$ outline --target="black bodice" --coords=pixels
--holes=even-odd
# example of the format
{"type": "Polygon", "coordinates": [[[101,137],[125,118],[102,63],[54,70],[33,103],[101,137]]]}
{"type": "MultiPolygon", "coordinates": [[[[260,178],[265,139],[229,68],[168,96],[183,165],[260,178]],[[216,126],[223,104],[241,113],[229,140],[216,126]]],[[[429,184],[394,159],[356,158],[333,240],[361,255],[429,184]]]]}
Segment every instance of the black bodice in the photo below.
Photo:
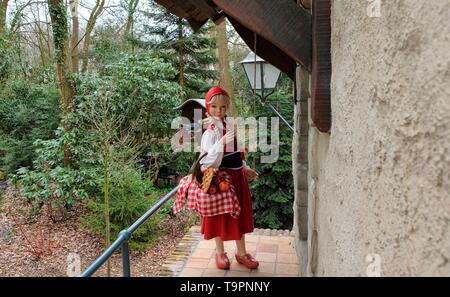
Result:
{"type": "Polygon", "coordinates": [[[235,152],[225,154],[220,165],[220,167],[231,168],[239,168],[243,166],[243,164],[239,150],[235,152]]]}

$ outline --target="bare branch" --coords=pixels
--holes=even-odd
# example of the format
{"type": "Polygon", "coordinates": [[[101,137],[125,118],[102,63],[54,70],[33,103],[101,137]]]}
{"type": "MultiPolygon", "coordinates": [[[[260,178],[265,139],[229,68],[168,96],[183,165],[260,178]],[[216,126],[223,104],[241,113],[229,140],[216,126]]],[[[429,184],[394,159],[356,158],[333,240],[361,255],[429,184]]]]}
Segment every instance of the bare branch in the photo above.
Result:
{"type": "Polygon", "coordinates": [[[100,15],[103,13],[104,9],[105,0],[96,0],[96,4],[91,12],[88,22],[86,26],[86,30],[84,36],[85,40],[84,41],[82,57],[82,72],[86,72],[88,68],[88,64],[89,60],[88,54],[90,45],[91,34],[100,15]]]}

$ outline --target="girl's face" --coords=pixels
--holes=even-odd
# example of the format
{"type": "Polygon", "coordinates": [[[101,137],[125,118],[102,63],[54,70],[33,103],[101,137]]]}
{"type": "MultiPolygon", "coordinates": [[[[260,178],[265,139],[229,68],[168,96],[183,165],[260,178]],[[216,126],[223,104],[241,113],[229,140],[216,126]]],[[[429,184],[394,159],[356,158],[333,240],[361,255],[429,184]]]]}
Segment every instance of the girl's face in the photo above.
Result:
{"type": "Polygon", "coordinates": [[[222,119],[226,116],[227,109],[228,107],[227,101],[224,99],[219,97],[213,101],[210,106],[210,110],[211,116],[222,119]]]}

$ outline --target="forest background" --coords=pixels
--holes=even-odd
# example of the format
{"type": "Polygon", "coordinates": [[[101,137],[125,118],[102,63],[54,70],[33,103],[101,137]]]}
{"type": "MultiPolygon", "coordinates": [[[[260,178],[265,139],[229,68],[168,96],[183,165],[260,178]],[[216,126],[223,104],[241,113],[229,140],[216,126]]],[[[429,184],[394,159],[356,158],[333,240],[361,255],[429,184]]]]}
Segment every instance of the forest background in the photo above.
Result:
{"type": "MultiPolygon", "coordinates": [[[[220,84],[230,91],[236,115],[244,117],[274,116],[270,109],[260,104],[253,94],[239,62],[245,58],[250,50],[226,21],[218,25],[210,22],[195,34],[185,20],[170,14],[153,1],[133,0],[0,0],[0,207],[7,188],[14,188],[31,208],[28,219],[46,213],[52,221],[64,220],[72,207],[81,203],[86,209],[82,215],[82,225],[90,232],[105,239],[106,246],[116,237],[119,231],[128,226],[174,186],[159,183],[160,178],[167,174],[186,175],[196,157],[194,153],[174,153],[170,146],[170,139],[176,131],[170,129],[171,121],[180,114],[172,109],[190,98],[202,98],[211,86],[220,84]]],[[[275,164],[260,164],[260,152],[246,154],[248,162],[260,174],[260,178],[251,184],[254,201],[255,223],[258,228],[291,229],[293,218],[292,203],[294,199],[291,158],[292,131],[280,123],[280,157],[275,164]]],[[[171,218],[171,201],[133,236],[132,248],[145,249],[165,231],[157,228],[161,221],[171,218]]],[[[275,93],[268,99],[287,120],[292,123],[293,111],[293,82],[282,74],[275,93]]]]}

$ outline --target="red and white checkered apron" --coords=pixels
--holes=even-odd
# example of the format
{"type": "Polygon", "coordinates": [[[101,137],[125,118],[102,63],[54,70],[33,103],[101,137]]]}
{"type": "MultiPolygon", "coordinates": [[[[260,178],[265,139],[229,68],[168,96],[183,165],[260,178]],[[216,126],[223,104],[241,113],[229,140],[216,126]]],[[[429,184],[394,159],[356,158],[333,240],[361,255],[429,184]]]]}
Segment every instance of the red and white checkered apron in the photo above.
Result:
{"type": "Polygon", "coordinates": [[[238,218],[241,210],[235,188],[229,174],[224,171],[219,170],[216,174],[228,183],[230,189],[226,192],[219,192],[215,194],[209,194],[204,192],[201,188],[201,184],[189,175],[182,178],[179,183],[179,188],[176,195],[173,207],[173,212],[175,214],[182,210],[185,203],[186,209],[197,211],[196,212],[202,216],[213,216],[228,213],[234,218],[238,218]]]}

